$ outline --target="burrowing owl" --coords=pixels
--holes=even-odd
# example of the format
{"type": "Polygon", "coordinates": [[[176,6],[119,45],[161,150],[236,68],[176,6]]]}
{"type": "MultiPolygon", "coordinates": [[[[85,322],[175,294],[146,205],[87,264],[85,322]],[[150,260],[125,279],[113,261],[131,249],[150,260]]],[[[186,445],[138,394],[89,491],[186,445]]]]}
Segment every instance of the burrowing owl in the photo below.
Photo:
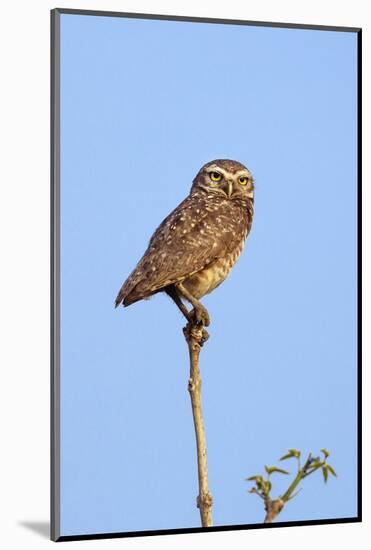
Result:
{"type": "Polygon", "coordinates": [[[198,300],[222,283],[239,257],[252,224],[254,197],[254,182],[250,171],[240,162],[224,159],[218,159],[205,164],[196,175],[189,195],[174,211],[167,216],[152,236],[146,251],[134,270],[123,284],[116,299],[116,307],[121,303],[126,306],[163,290],[173,299],[187,319],[207,326],[209,322],[207,311],[198,300]],[[192,304],[193,310],[189,313],[181,298],[192,304]]]}

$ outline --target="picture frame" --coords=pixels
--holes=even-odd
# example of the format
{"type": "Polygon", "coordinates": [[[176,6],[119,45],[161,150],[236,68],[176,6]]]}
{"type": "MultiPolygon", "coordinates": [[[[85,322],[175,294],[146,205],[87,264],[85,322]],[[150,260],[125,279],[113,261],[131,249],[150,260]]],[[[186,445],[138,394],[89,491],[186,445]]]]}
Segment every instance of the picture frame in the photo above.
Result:
{"type": "MultiPolygon", "coordinates": [[[[58,541],[157,535],[165,534],[264,528],[353,522],[362,521],[361,500],[362,496],[361,487],[361,275],[361,138],[361,29],[348,27],[328,27],[321,25],[302,25],[207,18],[201,18],[98,11],[63,9],[51,10],[51,225],[52,229],[51,238],[51,516],[51,540],[58,541]],[[269,524],[254,522],[238,523],[217,523],[211,527],[192,526],[154,529],[143,525],[143,529],[102,530],[77,532],[71,532],[63,528],[61,504],[62,484],[62,475],[61,454],[63,450],[61,440],[61,394],[62,390],[61,377],[63,369],[61,358],[63,343],[61,339],[63,299],[61,291],[61,271],[62,267],[61,240],[63,236],[61,198],[62,184],[61,173],[63,165],[61,150],[61,128],[65,114],[61,109],[61,93],[63,77],[61,73],[61,43],[63,36],[60,19],[64,17],[79,17],[121,21],[142,22],[180,22],[190,25],[201,25],[218,26],[230,29],[238,28],[258,30],[269,29],[306,30],[333,33],[348,33],[356,38],[356,61],[352,66],[355,72],[356,84],[354,95],[357,102],[356,108],[351,111],[355,125],[353,132],[356,139],[356,173],[353,184],[355,193],[354,203],[356,207],[356,213],[351,221],[357,240],[353,247],[355,255],[356,287],[352,289],[357,321],[356,340],[352,341],[356,358],[354,365],[356,376],[353,414],[357,424],[357,442],[353,443],[356,459],[351,468],[356,468],[357,493],[355,499],[354,513],[344,517],[288,520],[269,524]]],[[[284,449],[277,449],[277,453],[284,452],[284,449]]],[[[116,313],[112,306],[112,316],[116,313]]],[[[160,354],[156,361],[161,362],[160,354]]],[[[245,498],[254,499],[254,495],[245,498]]],[[[246,477],[251,472],[246,471],[246,477]]],[[[68,200],[64,204],[68,206],[68,200]]]]}

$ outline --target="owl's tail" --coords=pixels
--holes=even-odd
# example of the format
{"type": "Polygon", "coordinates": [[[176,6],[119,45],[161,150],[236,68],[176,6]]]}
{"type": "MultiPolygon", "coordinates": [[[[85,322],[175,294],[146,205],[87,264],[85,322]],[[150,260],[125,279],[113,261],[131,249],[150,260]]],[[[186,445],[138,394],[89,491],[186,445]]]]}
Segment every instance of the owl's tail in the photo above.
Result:
{"type": "Polygon", "coordinates": [[[116,298],[115,303],[115,308],[122,304],[125,308],[126,307],[137,301],[141,300],[145,297],[143,293],[136,291],[137,283],[138,285],[137,275],[135,271],[134,271],[123,284],[116,298]]]}
{"type": "Polygon", "coordinates": [[[117,296],[115,302],[115,308],[116,308],[122,303],[124,305],[123,303],[125,296],[124,292],[123,294],[121,289],[117,296]]]}
{"type": "Polygon", "coordinates": [[[124,285],[118,294],[116,299],[115,302],[115,308],[122,304],[125,308],[126,307],[142,299],[146,299],[148,297],[134,292],[127,292],[124,285]]]}
{"type": "Polygon", "coordinates": [[[143,277],[143,270],[140,262],[123,284],[116,298],[115,303],[116,308],[121,304],[126,307],[140,300],[149,298],[155,291],[152,286],[148,284],[148,277],[147,279],[143,277]]]}
{"type": "Polygon", "coordinates": [[[131,291],[132,291],[133,287],[134,286],[135,286],[134,274],[133,272],[123,284],[120,289],[115,301],[115,308],[122,304],[124,307],[130,305],[131,301],[128,299],[131,291]]]}

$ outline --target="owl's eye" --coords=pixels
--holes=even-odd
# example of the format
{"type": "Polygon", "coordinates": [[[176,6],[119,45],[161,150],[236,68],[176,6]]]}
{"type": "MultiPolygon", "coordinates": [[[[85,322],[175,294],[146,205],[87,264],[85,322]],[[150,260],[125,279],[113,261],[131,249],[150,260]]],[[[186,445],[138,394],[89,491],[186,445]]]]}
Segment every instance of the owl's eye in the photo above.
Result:
{"type": "Polygon", "coordinates": [[[210,175],[211,180],[216,182],[220,181],[222,177],[220,173],[216,172],[211,172],[210,175]]]}
{"type": "Polygon", "coordinates": [[[242,185],[246,185],[248,182],[248,178],[243,176],[239,177],[239,183],[242,185]]]}

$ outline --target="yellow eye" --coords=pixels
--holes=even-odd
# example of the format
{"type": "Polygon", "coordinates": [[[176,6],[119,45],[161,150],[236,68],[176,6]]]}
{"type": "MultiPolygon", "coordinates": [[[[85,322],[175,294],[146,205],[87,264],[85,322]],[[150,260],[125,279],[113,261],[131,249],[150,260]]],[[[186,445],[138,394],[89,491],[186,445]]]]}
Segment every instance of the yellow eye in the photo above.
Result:
{"type": "Polygon", "coordinates": [[[222,177],[220,173],[216,172],[211,172],[210,175],[211,180],[216,182],[220,181],[222,177]]]}
{"type": "Polygon", "coordinates": [[[239,177],[239,183],[242,185],[246,185],[248,182],[248,178],[243,176],[239,177]]]}

